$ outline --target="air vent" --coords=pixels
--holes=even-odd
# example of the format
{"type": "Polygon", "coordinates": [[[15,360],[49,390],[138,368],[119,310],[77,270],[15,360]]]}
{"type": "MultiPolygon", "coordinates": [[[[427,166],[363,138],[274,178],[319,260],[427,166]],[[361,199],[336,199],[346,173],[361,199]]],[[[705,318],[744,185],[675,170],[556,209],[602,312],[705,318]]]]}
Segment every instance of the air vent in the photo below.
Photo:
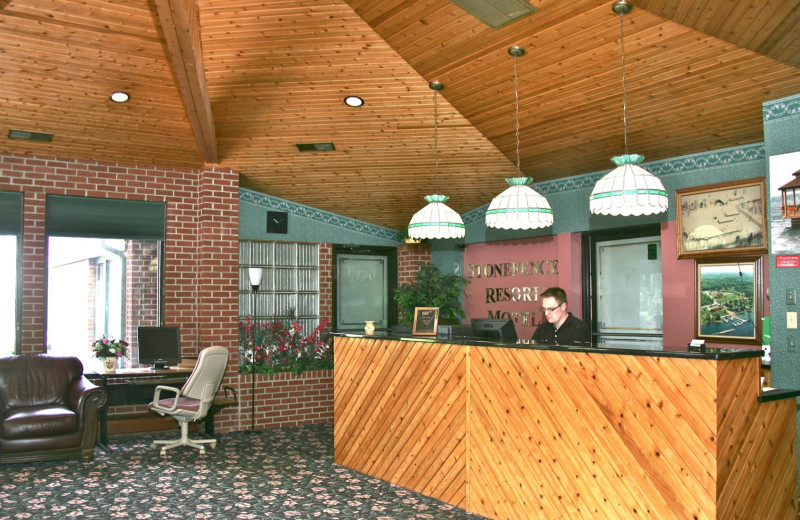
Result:
{"type": "Polygon", "coordinates": [[[329,142],[324,142],[322,143],[297,143],[296,146],[300,152],[326,151],[331,151],[335,150],[333,143],[329,142]]]}
{"type": "Polygon", "coordinates": [[[492,28],[497,29],[506,25],[514,21],[537,11],[537,8],[533,6],[528,2],[524,0],[449,0],[453,3],[492,28]]]}
{"type": "Polygon", "coordinates": [[[17,139],[34,141],[43,142],[52,142],[53,134],[44,133],[38,132],[33,132],[18,130],[9,130],[8,137],[12,139],[17,139]]]}

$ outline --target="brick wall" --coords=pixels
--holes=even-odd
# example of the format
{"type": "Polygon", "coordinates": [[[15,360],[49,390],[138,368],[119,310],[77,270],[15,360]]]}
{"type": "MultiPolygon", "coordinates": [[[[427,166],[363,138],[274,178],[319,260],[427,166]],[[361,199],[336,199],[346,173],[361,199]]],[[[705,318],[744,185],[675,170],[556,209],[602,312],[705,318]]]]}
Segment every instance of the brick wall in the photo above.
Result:
{"type": "Polygon", "coordinates": [[[333,302],[332,298],[333,286],[333,249],[332,244],[327,243],[319,244],[319,285],[320,289],[319,310],[320,319],[327,318],[331,320],[333,314],[333,302]]]}
{"type": "MultiPolygon", "coordinates": [[[[318,371],[306,371],[301,374],[283,373],[267,375],[255,374],[255,430],[295,426],[303,424],[328,423],[333,422],[333,370],[320,370],[318,371]]],[[[215,426],[224,430],[247,430],[251,429],[252,405],[252,380],[249,374],[239,376],[238,382],[239,392],[238,399],[239,405],[238,410],[233,407],[227,410],[235,410],[239,413],[218,414],[215,426]]]]}
{"type": "Polygon", "coordinates": [[[411,283],[419,269],[419,264],[424,263],[431,262],[432,258],[430,245],[421,243],[419,244],[403,244],[398,246],[397,253],[397,259],[398,269],[397,271],[398,285],[402,285],[411,283]]]}
{"type": "MultiPolygon", "coordinates": [[[[184,357],[196,356],[202,348],[212,345],[226,346],[232,354],[223,384],[234,387],[241,397],[245,384],[238,372],[237,297],[238,240],[238,174],[231,170],[214,166],[192,169],[164,168],[40,157],[0,156],[0,190],[24,192],[24,220],[21,281],[22,307],[21,349],[23,353],[45,352],[45,287],[46,269],[44,217],[46,195],[51,194],[165,202],[167,206],[166,236],[164,262],[164,324],[180,326],[184,357]]],[[[257,389],[257,400],[261,402],[261,395],[286,396],[286,403],[276,403],[273,396],[259,424],[269,426],[332,419],[332,383],[320,382],[326,378],[318,375],[319,382],[312,378],[295,388],[297,381],[278,378],[282,383],[264,381],[265,389],[257,389]],[[285,411],[281,406],[290,407],[301,404],[298,412],[285,411]],[[277,390],[279,384],[289,385],[291,389],[277,390]],[[310,404],[318,396],[320,405],[310,404]],[[278,417],[267,417],[274,410],[278,417]]],[[[217,432],[249,428],[249,416],[241,418],[241,405],[224,410],[218,415],[217,432]]],[[[321,281],[326,289],[320,300],[321,314],[332,315],[330,244],[323,247],[328,259],[320,271],[321,281]]],[[[130,412],[132,407],[121,407],[120,412],[130,412]]]]}

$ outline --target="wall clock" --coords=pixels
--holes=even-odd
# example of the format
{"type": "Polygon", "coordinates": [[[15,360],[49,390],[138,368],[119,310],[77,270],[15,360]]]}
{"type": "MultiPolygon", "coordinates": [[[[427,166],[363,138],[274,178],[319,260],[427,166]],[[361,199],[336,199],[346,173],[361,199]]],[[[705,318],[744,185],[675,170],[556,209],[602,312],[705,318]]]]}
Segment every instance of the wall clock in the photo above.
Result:
{"type": "Polygon", "coordinates": [[[285,234],[288,232],[288,215],[286,212],[268,211],[267,214],[267,232],[285,234]]]}

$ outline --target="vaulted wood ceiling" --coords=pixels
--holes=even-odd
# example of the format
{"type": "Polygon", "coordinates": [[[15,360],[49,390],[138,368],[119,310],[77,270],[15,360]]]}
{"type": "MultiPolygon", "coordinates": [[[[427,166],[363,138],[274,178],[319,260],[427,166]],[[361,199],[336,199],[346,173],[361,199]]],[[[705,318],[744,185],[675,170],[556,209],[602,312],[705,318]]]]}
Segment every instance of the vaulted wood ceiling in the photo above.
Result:
{"type": "MultiPolygon", "coordinates": [[[[506,49],[521,44],[527,53],[518,59],[521,170],[537,182],[608,169],[610,157],[624,153],[619,16],[611,11],[612,0],[529,0],[539,11],[495,31],[447,0],[0,0],[0,152],[193,168],[209,162],[238,170],[242,186],[350,217],[399,229],[425,204],[423,197],[434,192],[433,79],[445,84],[439,100],[439,192],[450,196],[449,206],[462,213],[488,203],[516,172],[513,61],[506,49]],[[53,133],[51,144],[6,138],[10,129],[53,133]],[[336,151],[299,152],[294,144],[330,141],[336,151]],[[128,104],[114,104],[107,99],[112,90],[126,90],[133,96],[128,104]],[[350,93],[364,98],[365,106],[351,109],[341,101],[350,93]]],[[[644,154],[647,161],[763,141],[761,102],[800,93],[800,4],[795,0],[633,0],[634,10],[624,17],[630,152],[644,154]]]]}

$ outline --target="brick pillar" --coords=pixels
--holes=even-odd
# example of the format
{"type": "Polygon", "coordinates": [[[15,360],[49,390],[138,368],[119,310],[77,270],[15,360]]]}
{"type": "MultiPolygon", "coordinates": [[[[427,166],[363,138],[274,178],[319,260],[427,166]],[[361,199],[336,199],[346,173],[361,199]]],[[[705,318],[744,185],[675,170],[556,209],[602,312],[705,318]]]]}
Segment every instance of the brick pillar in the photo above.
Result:
{"type": "Polygon", "coordinates": [[[411,283],[419,269],[419,264],[431,262],[432,258],[431,252],[431,248],[429,244],[420,243],[418,244],[403,244],[398,246],[397,251],[397,275],[398,285],[403,285],[411,283]]]}

